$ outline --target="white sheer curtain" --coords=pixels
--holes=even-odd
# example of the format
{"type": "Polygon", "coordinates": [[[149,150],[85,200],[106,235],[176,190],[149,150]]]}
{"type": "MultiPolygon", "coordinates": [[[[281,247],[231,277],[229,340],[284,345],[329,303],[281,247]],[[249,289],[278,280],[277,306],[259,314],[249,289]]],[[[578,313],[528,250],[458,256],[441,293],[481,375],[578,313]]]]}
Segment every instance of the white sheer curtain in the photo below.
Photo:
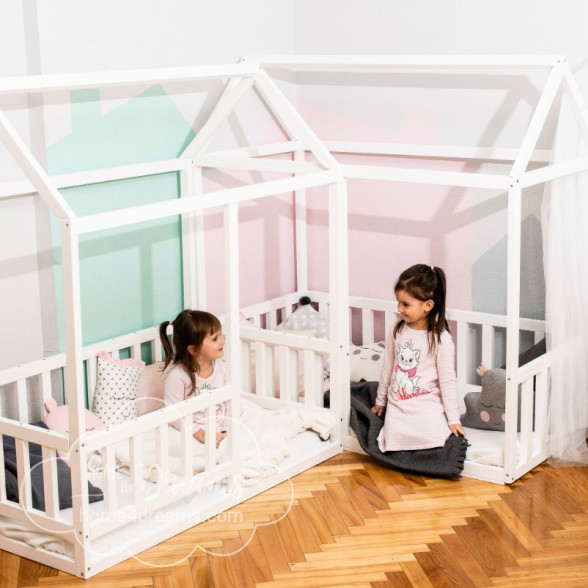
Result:
{"type": "MultiPolygon", "coordinates": [[[[588,448],[586,442],[588,431],[588,171],[552,181],[544,196],[542,216],[546,295],[547,348],[553,351],[554,357],[551,378],[551,393],[549,412],[551,463],[555,465],[578,463],[588,464],[588,448]]],[[[588,153],[570,104],[564,98],[555,141],[555,161],[566,161],[588,153]]]]}

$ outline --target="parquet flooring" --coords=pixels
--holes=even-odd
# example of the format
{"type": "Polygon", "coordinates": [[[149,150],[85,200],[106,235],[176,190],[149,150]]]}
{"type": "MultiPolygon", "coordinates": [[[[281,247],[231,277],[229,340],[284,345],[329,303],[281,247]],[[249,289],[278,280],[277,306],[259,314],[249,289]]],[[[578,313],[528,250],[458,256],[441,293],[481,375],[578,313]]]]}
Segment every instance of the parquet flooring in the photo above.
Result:
{"type": "Polygon", "coordinates": [[[324,586],[362,586],[367,588],[544,587],[572,588],[588,586],[588,467],[558,468],[542,465],[511,486],[500,486],[469,479],[449,481],[404,474],[382,468],[367,457],[346,452],[293,478],[294,502],[285,517],[291,498],[290,484],[283,484],[255,497],[215,520],[199,525],[147,551],[85,581],[0,550],[0,588],[35,586],[60,587],[129,587],[182,588],[203,587],[312,588],[324,586]],[[205,548],[192,553],[196,544],[205,548]]]}

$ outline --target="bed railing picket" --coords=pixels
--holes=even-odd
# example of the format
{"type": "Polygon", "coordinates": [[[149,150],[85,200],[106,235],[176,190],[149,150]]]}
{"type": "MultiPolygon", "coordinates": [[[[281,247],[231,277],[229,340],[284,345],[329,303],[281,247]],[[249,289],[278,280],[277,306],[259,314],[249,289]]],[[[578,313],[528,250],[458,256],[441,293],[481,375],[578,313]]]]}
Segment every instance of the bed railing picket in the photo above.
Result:
{"type": "Polygon", "coordinates": [[[116,479],[116,462],[114,446],[113,445],[109,445],[101,450],[102,460],[102,468],[104,480],[103,490],[104,496],[105,509],[107,513],[114,513],[117,508],[116,479]]]}
{"type": "Polygon", "coordinates": [[[463,388],[467,384],[468,364],[468,351],[469,333],[468,324],[463,321],[457,321],[457,333],[456,356],[456,363],[457,383],[458,387],[463,388]]]}
{"type": "MultiPolygon", "coordinates": [[[[0,502],[3,503],[7,500],[6,490],[5,469],[3,466],[0,470],[0,502]]],[[[0,463],[3,464],[5,463],[4,456],[4,449],[3,451],[4,443],[4,436],[0,433],[0,463]]]]}
{"type": "Polygon", "coordinates": [[[18,417],[21,422],[29,423],[29,414],[27,396],[27,382],[24,378],[18,380],[16,385],[17,393],[17,397],[18,417]]]}
{"type": "Polygon", "coordinates": [[[32,507],[32,493],[30,473],[29,450],[29,443],[17,438],[15,440],[15,449],[17,465],[17,474],[19,498],[19,503],[24,510],[30,510],[32,507]]]}
{"type": "Polygon", "coordinates": [[[322,363],[319,355],[310,350],[303,350],[304,370],[304,388],[305,392],[304,403],[308,406],[323,406],[322,395],[321,379],[322,363]]]}
{"type": "Polygon", "coordinates": [[[43,486],[45,505],[45,514],[54,519],[59,511],[57,470],[56,451],[43,445],[42,447],[43,486]]]}
{"type": "Polygon", "coordinates": [[[372,309],[368,309],[364,308],[362,311],[362,341],[367,342],[374,342],[374,312],[372,309]]]}
{"type": "MultiPolygon", "coordinates": [[[[192,459],[193,453],[192,448],[193,434],[192,430],[193,416],[190,414],[183,417],[182,419],[180,431],[181,437],[181,468],[182,476],[186,478],[190,477],[192,474],[192,459]]],[[[206,408],[206,415],[205,438],[207,442],[210,439],[208,425],[209,408],[206,408]]],[[[208,461],[206,465],[208,468],[208,461]]]]}
{"type": "Polygon", "coordinates": [[[494,329],[491,325],[483,324],[482,327],[482,339],[481,358],[481,362],[487,366],[490,370],[494,365],[493,353],[494,347],[494,329]]]}
{"type": "Polygon", "coordinates": [[[167,481],[169,478],[169,471],[167,467],[168,459],[168,425],[166,423],[156,428],[156,456],[157,478],[157,486],[160,493],[167,487],[167,481]]]}
{"type": "Polygon", "coordinates": [[[533,417],[534,413],[533,400],[533,389],[534,377],[532,376],[519,385],[521,397],[520,420],[521,424],[520,428],[521,432],[520,437],[520,451],[519,460],[525,462],[530,459],[534,449],[533,436],[533,417]]]}
{"type": "Polygon", "coordinates": [[[298,360],[298,353],[287,346],[281,345],[279,348],[279,379],[280,377],[279,395],[280,399],[291,402],[296,402],[298,399],[297,380],[298,360]]]}
{"type": "Polygon", "coordinates": [[[540,447],[544,447],[547,440],[547,414],[548,406],[549,384],[549,368],[545,368],[540,371],[535,380],[535,426],[537,443],[540,447]]]}
{"type": "Polygon", "coordinates": [[[142,440],[141,435],[135,435],[129,439],[129,444],[131,467],[131,477],[133,488],[133,501],[135,505],[142,505],[144,495],[143,486],[144,468],[142,440]]]}
{"type": "Polygon", "coordinates": [[[216,414],[215,405],[209,406],[205,409],[205,471],[210,472],[216,467],[216,456],[217,452],[216,447],[216,414]]]}

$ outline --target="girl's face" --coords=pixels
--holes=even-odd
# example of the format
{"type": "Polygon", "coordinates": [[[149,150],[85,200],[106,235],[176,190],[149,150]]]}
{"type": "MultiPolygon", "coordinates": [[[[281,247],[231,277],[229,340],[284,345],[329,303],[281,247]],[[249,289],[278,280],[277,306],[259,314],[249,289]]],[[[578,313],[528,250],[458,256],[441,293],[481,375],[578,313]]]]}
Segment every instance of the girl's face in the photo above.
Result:
{"type": "Polygon", "coordinates": [[[224,350],[225,338],[221,331],[217,331],[217,332],[207,335],[204,339],[199,352],[197,355],[197,360],[199,363],[203,361],[206,362],[215,360],[223,356],[224,350]]]}
{"type": "Polygon", "coordinates": [[[427,330],[428,326],[428,315],[434,305],[433,300],[422,301],[413,297],[403,290],[399,290],[396,294],[398,305],[398,311],[407,325],[416,330],[427,330]]]}

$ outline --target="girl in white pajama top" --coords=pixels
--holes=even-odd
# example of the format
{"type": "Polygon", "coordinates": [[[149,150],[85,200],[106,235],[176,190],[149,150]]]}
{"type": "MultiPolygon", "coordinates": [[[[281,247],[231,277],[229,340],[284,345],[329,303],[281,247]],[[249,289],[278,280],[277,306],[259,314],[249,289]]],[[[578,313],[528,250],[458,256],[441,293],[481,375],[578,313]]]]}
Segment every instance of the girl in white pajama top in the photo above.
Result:
{"type": "Polygon", "coordinates": [[[398,311],[402,318],[389,333],[386,340],[386,351],[375,404],[371,411],[380,416],[386,411],[384,424],[378,437],[378,444],[381,451],[417,450],[443,446],[449,435],[465,435],[459,417],[456,398],[455,349],[445,315],[446,283],[444,270],[421,264],[406,269],[400,276],[395,286],[395,292],[398,302],[398,311]]]}
{"type": "MultiPolygon", "coordinates": [[[[161,323],[159,327],[159,334],[166,356],[164,370],[165,375],[164,400],[166,405],[177,403],[193,395],[211,393],[214,389],[224,386],[226,382],[223,356],[225,339],[221,332],[221,325],[217,317],[207,312],[185,309],[174,320],[161,323]],[[173,325],[173,347],[167,335],[167,327],[173,325]],[[165,371],[171,363],[171,369],[165,371]]],[[[205,411],[196,411],[193,416],[192,434],[197,441],[204,443],[205,435],[205,411]]],[[[224,427],[225,404],[220,402],[216,407],[216,446],[227,436],[224,427]]],[[[171,426],[180,429],[181,420],[170,422],[171,426]]]]}

